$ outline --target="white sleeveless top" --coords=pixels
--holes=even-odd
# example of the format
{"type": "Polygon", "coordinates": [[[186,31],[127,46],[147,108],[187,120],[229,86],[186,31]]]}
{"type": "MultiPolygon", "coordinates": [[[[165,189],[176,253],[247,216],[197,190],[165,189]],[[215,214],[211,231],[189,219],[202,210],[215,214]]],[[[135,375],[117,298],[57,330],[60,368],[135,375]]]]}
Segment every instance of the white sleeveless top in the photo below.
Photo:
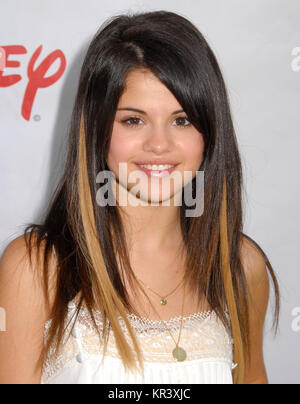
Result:
{"type": "MultiPolygon", "coordinates": [[[[144,375],[138,372],[126,372],[121,361],[115,342],[112,330],[110,331],[107,349],[104,356],[102,343],[93,326],[91,318],[87,308],[82,307],[76,321],[74,316],[76,309],[76,304],[72,301],[69,305],[67,328],[59,354],[55,357],[53,348],[51,347],[43,368],[41,384],[182,384],[233,384],[232,371],[236,366],[233,362],[233,342],[226,329],[214,311],[201,312],[184,317],[181,340],[179,345],[187,351],[187,359],[182,363],[173,358],[172,352],[175,347],[174,341],[161,321],[155,321],[133,315],[128,315],[128,319],[136,334],[144,359],[144,375]],[[75,325],[70,337],[69,333],[73,325],[75,325]]],[[[181,321],[180,316],[165,322],[173,336],[174,340],[178,340],[181,321]]],[[[97,326],[101,331],[103,324],[101,314],[95,311],[94,313],[97,326]]],[[[120,318],[120,326],[130,341],[124,320],[120,318]]],[[[45,341],[46,343],[51,320],[45,324],[45,341]]]]}

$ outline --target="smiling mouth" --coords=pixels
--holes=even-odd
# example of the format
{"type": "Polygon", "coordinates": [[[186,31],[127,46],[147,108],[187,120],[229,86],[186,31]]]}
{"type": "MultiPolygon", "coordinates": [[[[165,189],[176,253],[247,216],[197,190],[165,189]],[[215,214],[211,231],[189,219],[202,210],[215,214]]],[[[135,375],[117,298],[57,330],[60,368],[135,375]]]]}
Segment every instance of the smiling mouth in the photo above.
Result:
{"type": "Polygon", "coordinates": [[[136,165],[140,170],[144,172],[150,177],[162,177],[166,176],[170,174],[175,170],[178,165],[179,164],[173,165],[142,165],[136,164],[136,165]]]}

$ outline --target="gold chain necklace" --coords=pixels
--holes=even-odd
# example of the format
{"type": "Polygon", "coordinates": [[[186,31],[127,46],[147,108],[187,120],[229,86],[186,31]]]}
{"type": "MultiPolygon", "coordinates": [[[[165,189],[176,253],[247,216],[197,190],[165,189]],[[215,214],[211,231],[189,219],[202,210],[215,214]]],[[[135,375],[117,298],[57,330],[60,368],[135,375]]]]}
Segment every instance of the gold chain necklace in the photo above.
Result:
{"type": "Polygon", "coordinates": [[[181,347],[179,345],[181,338],[183,326],[183,320],[184,308],[186,289],[186,283],[185,281],[183,300],[182,305],[180,330],[179,335],[177,343],[172,334],[166,325],[164,320],[161,319],[161,317],[153,305],[152,306],[154,310],[160,319],[167,331],[168,331],[176,346],[172,353],[174,358],[179,362],[183,362],[187,358],[187,354],[185,350],[181,347]]]}
{"type": "Polygon", "coordinates": [[[167,299],[175,293],[179,288],[182,284],[184,280],[185,276],[182,279],[175,289],[167,295],[163,296],[158,293],[151,288],[147,285],[140,279],[135,275],[136,279],[145,287],[160,298],[160,303],[162,306],[166,306],[168,302],[168,300],[167,299]]]}

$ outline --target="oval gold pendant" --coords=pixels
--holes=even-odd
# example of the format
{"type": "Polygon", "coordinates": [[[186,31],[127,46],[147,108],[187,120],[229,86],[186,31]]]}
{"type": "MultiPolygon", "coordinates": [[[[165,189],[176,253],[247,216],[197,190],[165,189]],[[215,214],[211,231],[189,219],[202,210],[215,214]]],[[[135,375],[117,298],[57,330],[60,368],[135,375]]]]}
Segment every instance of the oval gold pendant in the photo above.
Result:
{"type": "Polygon", "coordinates": [[[162,299],[160,303],[162,303],[160,304],[164,306],[167,305],[167,299],[162,299]]]}
{"type": "Polygon", "coordinates": [[[176,347],[173,351],[173,357],[178,360],[177,361],[181,362],[185,360],[187,356],[187,355],[186,351],[182,348],[180,347],[176,347]]]}

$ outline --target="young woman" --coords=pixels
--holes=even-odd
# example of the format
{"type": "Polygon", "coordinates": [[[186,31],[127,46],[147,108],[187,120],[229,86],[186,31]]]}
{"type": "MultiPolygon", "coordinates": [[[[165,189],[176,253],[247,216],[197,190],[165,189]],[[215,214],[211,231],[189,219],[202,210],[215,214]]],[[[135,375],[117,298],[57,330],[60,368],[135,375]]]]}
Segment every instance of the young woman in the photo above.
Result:
{"type": "Polygon", "coordinates": [[[69,145],[65,170],[42,223],[29,225],[21,236],[12,241],[5,250],[0,263],[0,306],[6,309],[7,331],[0,334],[0,383],[239,383],[268,383],[263,356],[263,329],[269,297],[269,273],[274,283],[276,298],[275,327],[278,322],[278,285],[270,262],[258,244],[243,233],[241,162],[234,131],[226,88],[214,54],[197,28],[185,18],[172,12],[158,11],[114,16],[102,26],[91,42],[82,67],[70,128],[69,145]],[[204,172],[203,195],[204,209],[201,215],[187,215],[189,208],[184,197],[181,204],[174,203],[176,195],[182,195],[188,187],[197,196],[197,174],[204,172]],[[111,172],[115,180],[108,183],[116,204],[101,204],[97,195],[100,188],[98,173],[111,172]],[[143,173],[138,194],[134,191],[135,184],[128,181],[130,174],[143,173]],[[175,173],[183,180],[171,182],[169,193],[164,193],[164,180],[175,173]],[[184,172],[192,172],[191,182],[184,180],[184,172]]]}

